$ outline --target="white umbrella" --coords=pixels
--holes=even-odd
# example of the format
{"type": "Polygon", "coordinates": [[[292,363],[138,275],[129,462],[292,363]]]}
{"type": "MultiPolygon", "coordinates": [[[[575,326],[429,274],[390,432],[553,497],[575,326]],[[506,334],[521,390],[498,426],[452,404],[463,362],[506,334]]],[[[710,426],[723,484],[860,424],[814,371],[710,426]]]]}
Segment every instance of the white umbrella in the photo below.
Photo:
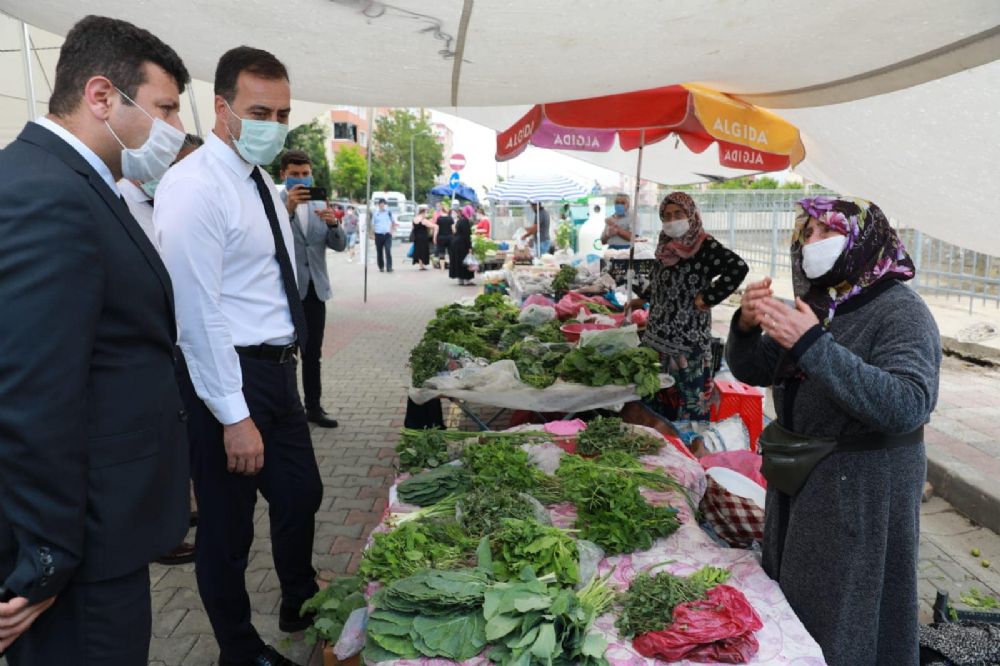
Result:
{"type": "Polygon", "coordinates": [[[555,176],[516,176],[499,184],[488,192],[486,198],[491,200],[513,202],[538,202],[577,199],[589,193],[589,188],[569,178],[557,175],[555,176]]]}

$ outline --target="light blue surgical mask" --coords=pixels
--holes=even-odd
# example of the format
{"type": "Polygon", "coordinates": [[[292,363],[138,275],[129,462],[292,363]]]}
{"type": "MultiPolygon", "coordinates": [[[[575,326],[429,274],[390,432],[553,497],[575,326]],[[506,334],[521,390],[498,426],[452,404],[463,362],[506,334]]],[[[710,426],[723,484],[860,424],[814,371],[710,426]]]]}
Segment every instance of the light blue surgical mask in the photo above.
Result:
{"type": "Polygon", "coordinates": [[[141,189],[151,198],[149,199],[154,199],[155,192],[161,179],[157,178],[141,183],[140,185],[141,189]]]}
{"type": "Polygon", "coordinates": [[[615,203],[614,205],[615,215],[618,217],[624,217],[626,214],[627,208],[626,204],[615,203]]]}
{"type": "Polygon", "coordinates": [[[285,178],[285,184],[286,190],[290,190],[298,185],[303,185],[307,187],[313,187],[313,180],[312,176],[304,177],[297,177],[289,176],[285,178]]]}
{"type": "Polygon", "coordinates": [[[238,139],[229,132],[238,152],[247,162],[257,165],[266,165],[271,163],[281,150],[289,130],[288,124],[272,121],[263,121],[241,118],[232,110],[228,102],[224,102],[232,115],[241,121],[241,133],[238,139]]]}

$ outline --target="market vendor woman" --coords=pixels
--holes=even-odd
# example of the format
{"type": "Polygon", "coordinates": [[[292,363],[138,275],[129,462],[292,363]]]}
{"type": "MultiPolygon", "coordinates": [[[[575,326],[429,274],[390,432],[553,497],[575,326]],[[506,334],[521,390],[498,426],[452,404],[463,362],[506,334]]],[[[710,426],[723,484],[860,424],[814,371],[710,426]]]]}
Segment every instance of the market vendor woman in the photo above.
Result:
{"type": "Polygon", "coordinates": [[[711,309],[734,292],[748,272],[746,262],[705,232],[695,202],[687,193],[673,192],[664,198],[658,211],[662,226],[655,255],[657,261],[650,274],[648,286],[633,307],[647,300],[650,307],[643,344],[659,352],[662,368],[674,378],[675,385],[653,400],[652,409],[671,420],[707,420],[713,381],[711,345],[711,309]]]}
{"type": "Polygon", "coordinates": [[[901,283],[914,277],[913,263],[882,211],[871,202],[817,197],[800,201],[791,250],[795,308],[772,298],[769,278],[748,287],[732,323],[726,352],[735,377],[752,384],[772,387],[780,432],[803,441],[795,447],[836,445],[816,462],[800,456],[786,457],[782,475],[768,469],[768,427],[763,434],[765,474],[768,478],[763,555],[764,570],[779,583],[787,599],[832,666],[914,665],[919,664],[917,574],[920,501],[927,467],[922,433],[937,400],[941,348],[937,326],[921,297],[901,283]]]}

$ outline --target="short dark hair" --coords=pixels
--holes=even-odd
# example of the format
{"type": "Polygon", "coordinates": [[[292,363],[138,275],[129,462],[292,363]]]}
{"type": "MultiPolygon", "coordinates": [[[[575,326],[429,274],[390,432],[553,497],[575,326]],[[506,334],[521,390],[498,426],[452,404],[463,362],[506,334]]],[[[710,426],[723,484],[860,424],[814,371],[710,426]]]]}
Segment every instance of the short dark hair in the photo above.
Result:
{"type": "MultiPolygon", "coordinates": [[[[175,81],[181,93],[190,80],[190,76],[181,59],[175,51],[150,32],[125,21],[100,16],[88,15],[75,24],[68,34],[61,48],[56,70],[55,82],[49,103],[49,112],[57,116],[65,116],[78,109],[86,82],[94,76],[105,76],[127,96],[134,99],[139,86],[146,82],[143,64],[150,62],[164,69],[175,81]]],[[[122,103],[131,104],[126,98],[122,103]]]]}
{"type": "Polygon", "coordinates": [[[188,133],[185,137],[183,144],[183,146],[195,148],[202,146],[204,144],[204,140],[199,136],[194,134],[188,133]]]}
{"type": "Polygon", "coordinates": [[[312,162],[307,153],[302,150],[294,149],[283,152],[280,158],[280,170],[283,171],[287,169],[290,164],[300,165],[307,164],[312,166],[312,162]]]}
{"type": "Polygon", "coordinates": [[[219,60],[215,74],[214,89],[215,94],[221,96],[231,104],[237,93],[237,83],[240,73],[247,72],[261,78],[272,80],[282,79],[289,80],[287,69],[274,55],[266,51],[246,46],[240,46],[227,51],[219,60]]]}

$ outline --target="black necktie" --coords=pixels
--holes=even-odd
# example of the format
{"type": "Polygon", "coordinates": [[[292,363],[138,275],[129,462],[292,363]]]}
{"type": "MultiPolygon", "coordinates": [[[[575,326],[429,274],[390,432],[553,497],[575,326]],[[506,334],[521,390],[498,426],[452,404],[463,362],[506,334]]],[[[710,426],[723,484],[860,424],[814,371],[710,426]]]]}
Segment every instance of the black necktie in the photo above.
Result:
{"type": "Polygon", "coordinates": [[[275,245],[275,255],[278,262],[285,293],[300,350],[305,349],[307,330],[304,312],[296,283],[293,268],[280,229],[278,219],[271,194],[257,166],[251,171],[251,177],[256,186],[269,222],[275,245]]]}

